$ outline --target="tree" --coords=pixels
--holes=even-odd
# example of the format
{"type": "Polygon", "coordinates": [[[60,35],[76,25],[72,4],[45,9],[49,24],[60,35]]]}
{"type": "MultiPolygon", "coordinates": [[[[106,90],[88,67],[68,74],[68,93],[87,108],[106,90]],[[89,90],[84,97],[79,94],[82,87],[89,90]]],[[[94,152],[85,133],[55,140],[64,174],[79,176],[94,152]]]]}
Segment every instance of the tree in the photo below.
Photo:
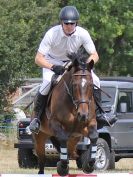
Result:
{"type": "Polygon", "coordinates": [[[25,0],[0,0],[0,17],[1,15],[0,24],[1,28],[0,33],[0,72],[0,101],[1,105],[0,111],[3,111],[3,107],[8,104],[7,99],[8,95],[14,91],[22,82],[23,78],[41,76],[40,70],[34,63],[34,59],[37,48],[42,35],[55,20],[58,9],[51,1],[42,1],[40,4],[40,1],[30,0],[29,1],[25,0]]]}
{"type": "Polygon", "coordinates": [[[133,38],[133,32],[132,34],[133,28],[132,20],[133,18],[133,1],[131,0],[126,1],[122,0],[94,0],[84,1],[86,0],[81,1],[71,0],[72,4],[75,4],[80,12],[81,16],[80,17],[80,23],[89,30],[90,33],[93,38],[100,57],[100,61],[97,65],[97,70],[100,75],[133,75],[133,70],[131,69],[133,66],[133,43],[131,39],[133,38]]]}
{"type": "Polygon", "coordinates": [[[21,84],[22,84],[23,78],[32,77],[41,77],[41,70],[34,63],[35,54],[41,39],[49,27],[58,22],[58,15],[61,8],[66,5],[75,5],[80,13],[80,19],[79,24],[86,28],[90,33],[96,45],[100,58],[100,62],[96,66],[96,70],[99,76],[104,75],[133,75],[133,43],[131,39],[133,38],[133,26],[132,22],[133,16],[133,0],[126,0],[81,0],[38,0],[0,0],[0,24],[1,28],[0,33],[0,106],[0,111],[2,111],[4,106],[7,104],[7,95],[12,92],[21,84]]]}

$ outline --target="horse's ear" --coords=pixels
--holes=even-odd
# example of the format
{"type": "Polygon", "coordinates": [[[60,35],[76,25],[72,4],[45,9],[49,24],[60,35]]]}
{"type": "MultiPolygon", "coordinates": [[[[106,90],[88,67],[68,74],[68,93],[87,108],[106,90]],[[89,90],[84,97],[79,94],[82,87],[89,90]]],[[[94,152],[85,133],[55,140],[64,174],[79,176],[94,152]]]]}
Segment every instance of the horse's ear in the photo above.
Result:
{"type": "Polygon", "coordinates": [[[87,68],[88,70],[91,69],[89,70],[93,69],[94,64],[94,60],[92,60],[88,63],[87,64],[87,68]]]}

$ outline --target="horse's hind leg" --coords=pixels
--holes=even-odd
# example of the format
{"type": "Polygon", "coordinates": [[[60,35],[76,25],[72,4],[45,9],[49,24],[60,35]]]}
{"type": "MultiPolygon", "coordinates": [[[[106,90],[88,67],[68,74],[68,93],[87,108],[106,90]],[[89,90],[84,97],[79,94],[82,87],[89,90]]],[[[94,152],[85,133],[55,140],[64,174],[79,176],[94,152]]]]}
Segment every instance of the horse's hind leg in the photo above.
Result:
{"type": "Polygon", "coordinates": [[[70,158],[73,159],[77,159],[79,157],[77,153],[77,146],[76,146],[79,141],[80,141],[81,137],[70,137],[67,143],[68,150],[70,158]]]}
{"type": "Polygon", "coordinates": [[[34,134],[33,137],[35,142],[34,143],[35,149],[37,154],[38,160],[39,170],[38,174],[44,174],[45,159],[45,143],[48,137],[42,132],[39,132],[39,134],[34,134]]]}
{"type": "Polygon", "coordinates": [[[69,172],[69,165],[68,167],[69,161],[67,149],[67,145],[66,141],[62,140],[60,142],[60,160],[57,164],[57,171],[60,176],[66,176],[69,172]]]}

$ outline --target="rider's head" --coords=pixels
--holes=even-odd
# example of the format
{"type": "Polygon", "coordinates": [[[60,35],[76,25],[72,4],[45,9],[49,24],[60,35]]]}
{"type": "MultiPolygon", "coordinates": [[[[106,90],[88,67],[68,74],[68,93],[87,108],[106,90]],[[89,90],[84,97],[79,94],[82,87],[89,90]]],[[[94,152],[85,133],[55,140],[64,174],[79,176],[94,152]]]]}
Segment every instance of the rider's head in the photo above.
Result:
{"type": "Polygon", "coordinates": [[[77,7],[71,6],[66,6],[62,8],[59,15],[59,19],[60,19],[63,29],[65,33],[70,35],[75,30],[75,26],[76,26],[79,19],[79,13],[77,9],[75,8],[77,7]]]}
{"type": "Polygon", "coordinates": [[[77,7],[71,6],[65,6],[65,7],[61,9],[59,16],[59,18],[62,22],[67,23],[77,23],[79,19],[79,13],[76,8],[77,7]]]}

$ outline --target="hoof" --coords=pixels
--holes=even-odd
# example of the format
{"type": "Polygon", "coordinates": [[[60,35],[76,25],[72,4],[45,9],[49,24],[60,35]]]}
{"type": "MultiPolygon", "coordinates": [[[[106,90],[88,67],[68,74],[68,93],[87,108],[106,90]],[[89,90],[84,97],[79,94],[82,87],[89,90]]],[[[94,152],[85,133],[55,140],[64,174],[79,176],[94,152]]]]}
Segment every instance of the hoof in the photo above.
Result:
{"type": "Polygon", "coordinates": [[[39,171],[38,174],[44,174],[44,171],[39,171]]]}
{"type": "Polygon", "coordinates": [[[89,166],[89,164],[84,166],[83,164],[82,168],[83,172],[87,174],[92,173],[94,170],[94,166],[89,166]]]}
{"type": "Polygon", "coordinates": [[[87,163],[83,163],[82,167],[83,171],[83,172],[89,174],[87,173],[92,173],[93,172],[95,168],[94,169],[95,165],[94,167],[95,163],[95,161],[91,161],[87,163]]]}
{"type": "Polygon", "coordinates": [[[91,155],[90,151],[90,147],[88,150],[84,152],[81,156],[82,168],[83,172],[88,174],[93,172],[94,170],[95,163],[95,159],[93,160],[90,159],[90,155],[91,155]]]}
{"type": "Polygon", "coordinates": [[[64,176],[68,175],[69,171],[69,167],[67,163],[64,163],[60,161],[57,163],[57,172],[60,176],[64,176]]]}

